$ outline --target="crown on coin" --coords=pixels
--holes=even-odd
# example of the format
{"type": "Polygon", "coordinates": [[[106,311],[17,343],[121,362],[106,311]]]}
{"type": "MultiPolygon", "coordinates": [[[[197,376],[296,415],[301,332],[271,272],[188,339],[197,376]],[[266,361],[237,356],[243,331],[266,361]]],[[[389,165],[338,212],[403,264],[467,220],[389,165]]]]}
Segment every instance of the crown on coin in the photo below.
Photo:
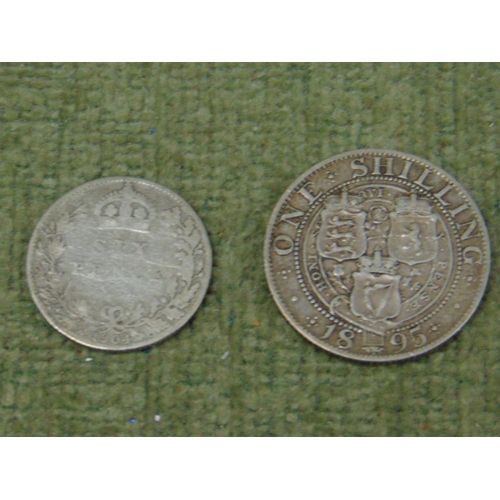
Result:
{"type": "Polygon", "coordinates": [[[393,258],[383,258],[380,249],[377,249],[375,252],[373,257],[361,257],[359,260],[360,271],[363,272],[385,274],[395,275],[397,273],[398,261],[393,258]]]}
{"type": "Polygon", "coordinates": [[[401,213],[406,212],[415,212],[423,214],[432,214],[432,204],[428,200],[422,199],[418,199],[416,194],[413,193],[409,196],[404,196],[397,199],[396,204],[396,208],[397,212],[401,213]]]}
{"type": "Polygon", "coordinates": [[[122,229],[148,232],[150,227],[151,221],[154,211],[148,202],[145,196],[134,190],[132,183],[126,183],[122,189],[112,192],[104,196],[99,202],[96,207],[95,212],[98,217],[98,227],[101,229],[122,229]]]}
{"type": "Polygon", "coordinates": [[[326,203],[326,207],[330,209],[335,209],[341,208],[354,209],[359,210],[358,206],[361,204],[362,200],[360,197],[349,195],[347,189],[343,189],[340,196],[336,195],[332,196],[328,199],[326,203]]]}

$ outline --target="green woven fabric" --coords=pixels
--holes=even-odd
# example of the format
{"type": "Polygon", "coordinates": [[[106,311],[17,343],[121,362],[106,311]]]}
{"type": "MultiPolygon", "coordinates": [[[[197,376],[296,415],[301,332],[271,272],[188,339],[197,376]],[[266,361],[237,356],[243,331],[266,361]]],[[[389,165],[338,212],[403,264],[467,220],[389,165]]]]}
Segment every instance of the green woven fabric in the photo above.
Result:
{"type": "Polygon", "coordinates": [[[500,435],[500,348],[498,263],[494,258],[489,290],[479,311],[458,336],[437,351],[413,361],[375,366],[353,362],[325,353],[301,337],[282,317],[269,293],[264,273],[262,253],[265,229],[273,207],[289,184],[306,169],[333,154],[364,147],[397,149],[424,157],[445,169],[465,185],[479,205],[489,227],[493,250],[499,247],[499,190],[500,66],[483,64],[74,64],[0,64],[0,311],[2,315],[0,343],[0,435],[99,436],[494,436],[500,435]],[[92,351],[65,339],[45,322],[30,298],[25,275],[25,257],[30,236],[41,215],[63,194],[86,181],[112,175],[130,175],[155,181],[177,191],[195,208],[208,229],[214,253],[213,275],[208,295],[192,321],[176,335],[146,351],[117,354],[92,351]]]}

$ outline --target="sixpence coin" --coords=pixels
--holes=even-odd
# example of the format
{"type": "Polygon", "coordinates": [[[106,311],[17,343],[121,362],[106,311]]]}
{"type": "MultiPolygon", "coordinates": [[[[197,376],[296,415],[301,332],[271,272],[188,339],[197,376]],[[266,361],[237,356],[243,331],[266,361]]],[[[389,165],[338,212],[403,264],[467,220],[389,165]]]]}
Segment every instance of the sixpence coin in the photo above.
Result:
{"type": "Polygon", "coordinates": [[[113,177],[92,181],[74,189],[58,200],[42,217],[35,229],[28,248],[27,275],[30,290],[35,303],[46,320],[58,331],[78,343],[101,350],[120,351],[142,348],[168,337],[181,328],[191,318],[202,302],[210,280],[212,257],[208,235],[200,219],[188,203],[173,191],[155,183],[140,179],[124,177],[113,177]]]}

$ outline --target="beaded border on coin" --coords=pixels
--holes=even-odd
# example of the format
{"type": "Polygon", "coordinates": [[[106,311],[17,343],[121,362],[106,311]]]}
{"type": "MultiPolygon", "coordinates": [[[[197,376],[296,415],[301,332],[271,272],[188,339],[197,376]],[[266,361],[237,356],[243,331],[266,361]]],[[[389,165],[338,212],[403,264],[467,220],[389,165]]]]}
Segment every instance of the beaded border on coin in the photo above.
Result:
{"type": "Polygon", "coordinates": [[[394,150],[362,149],[333,156],[312,167],[298,178],[285,192],[274,209],[266,233],[264,249],[265,271],[270,290],[281,312],[292,326],[306,338],[321,348],[349,359],[372,362],[387,362],[408,359],[433,350],[455,335],[475,312],[486,290],[491,263],[491,249],[486,225],[475,202],[459,182],[439,167],[422,158],[394,150]],[[389,203],[395,213],[385,214],[402,234],[391,228],[386,230],[386,236],[380,247],[367,252],[371,242],[362,241],[363,225],[366,220],[367,191],[376,188],[395,198],[389,203]],[[343,255],[324,248],[324,237],[321,220],[324,215],[340,214],[344,222],[349,211],[353,213],[351,221],[364,222],[358,225],[359,239],[348,233],[361,250],[357,253],[351,248],[343,255]],[[420,291],[404,302],[400,282],[411,283],[413,278],[403,275],[405,271],[414,273],[431,272],[431,277],[421,277],[420,291]],[[398,312],[412,306],[417,310],[410,321],[398,321],[398,312]],[[411,256],[411,246],[400,243],[406,237],[418,241],[420,257],[411,256]],[[319,285],[315,287],[305,257],[308,253],[314,263],[315,276],[319,285]],[[350,267],[348,287],[338,278],[345,273],[344,264],[350,267]],[[329,280],[321,261],[326,262],[337,280],[329,280]],[[434,276],[444,280],[441,268],[447,269],[448,274],[444,285],[434,281],[434,276]],[[431,307],[418,302],[424,299],[431,302],[433,292],[435,296],[431,307]],[[387,234],[392,242],[392,251],[387,251],[387,234]],[[377,303],[375,308],[366,294],[371,293],[377,303]],[[400,222],[409,222],[415,230],[410,231],[400,222]],[[338,285],[345,289],[335,298],[338,285]],[[330,300],[340,306],[327,306],[330,300]]]}

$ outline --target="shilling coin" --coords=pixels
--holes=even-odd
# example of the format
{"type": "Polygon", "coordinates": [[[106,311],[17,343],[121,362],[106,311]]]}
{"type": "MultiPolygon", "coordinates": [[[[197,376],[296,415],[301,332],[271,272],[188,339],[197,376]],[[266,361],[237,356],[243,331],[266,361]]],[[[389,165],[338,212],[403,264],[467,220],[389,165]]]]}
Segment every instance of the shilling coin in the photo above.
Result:
{"type": "Polygon", "coordinates": [[[103,350],[122,351],[141,348],[157,342],[179,330],[193,315],[202,302],[209,283],[211,271],[211,248],[206,231],[201,221],[190,205],[174,192],[155,183],[135,178],[117,177],[96,180],[75,188],[57,201],[43,216],[34,230],[28,249],[27,272],[29,287],[35,303],[46,320],[57,330],[71,339],[86,346],[103,350]]]}
{"type": "Polygon", "coordinates": [[[440,345],[458,332],[474,313],[484,294],[490,270],[490,245],[486,226],[476,205],[464,188],[449,174],[423,159],[397,151],[365,149],[334,156],[313,167],[297,179],[282,196],[271,217],[265,241],[265,269],[270,290],[281,311],[294,328],[314,344],[341,356],[362,361],[377,362],[401,360],[424,353],[440,345]]]}

